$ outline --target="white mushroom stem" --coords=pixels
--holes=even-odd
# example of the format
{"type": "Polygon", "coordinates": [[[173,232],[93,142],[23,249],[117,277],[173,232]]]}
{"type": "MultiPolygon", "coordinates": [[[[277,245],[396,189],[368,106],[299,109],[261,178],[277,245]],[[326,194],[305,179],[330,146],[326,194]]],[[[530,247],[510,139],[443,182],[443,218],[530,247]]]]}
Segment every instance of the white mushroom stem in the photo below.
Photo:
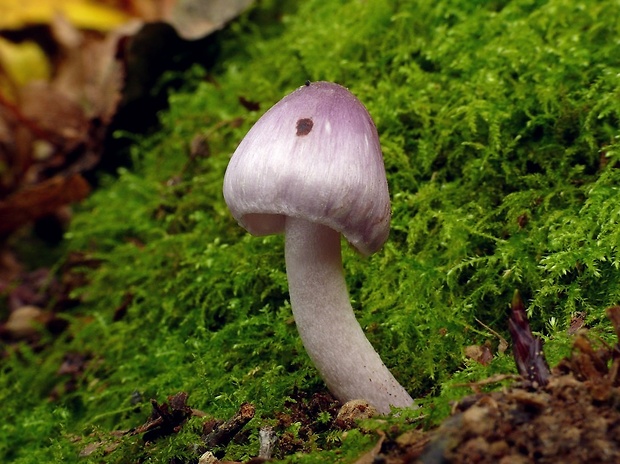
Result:
{"type": "Polygon", "coordinates": [[[376,407],[380,413],[389,413],[390,406],[405,407],[413,405],[413,400],[388,370],[364,334],[354,314],[350,301],[343,273],[339,233],[328,227],[301,219],[287,217],[285,228],[285,255],[291,305],[296,324],[305,348],[331,392],[343,403],[353,399],[365,399],[376,407]]]}

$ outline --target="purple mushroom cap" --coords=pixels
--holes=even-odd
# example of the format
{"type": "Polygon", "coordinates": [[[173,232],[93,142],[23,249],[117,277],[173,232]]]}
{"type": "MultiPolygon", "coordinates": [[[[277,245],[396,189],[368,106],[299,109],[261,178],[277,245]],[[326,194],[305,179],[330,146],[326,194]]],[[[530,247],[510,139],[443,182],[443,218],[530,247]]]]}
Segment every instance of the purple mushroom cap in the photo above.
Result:
{"type": "Polygon", "coordinates": [[[367,255],[377,251],[389,236],[390,200],[377,130],[368,112],[361,102],[344,87],[330,82],[315,82],[302,86],[284,98],[265,113],[250,130],[232,156],[224,178],[224,197],[234,218],[253,235],[265,235],[284,232],[285,216],[299,218],[325,225],[341,233],[360,253],[367,255]]]}

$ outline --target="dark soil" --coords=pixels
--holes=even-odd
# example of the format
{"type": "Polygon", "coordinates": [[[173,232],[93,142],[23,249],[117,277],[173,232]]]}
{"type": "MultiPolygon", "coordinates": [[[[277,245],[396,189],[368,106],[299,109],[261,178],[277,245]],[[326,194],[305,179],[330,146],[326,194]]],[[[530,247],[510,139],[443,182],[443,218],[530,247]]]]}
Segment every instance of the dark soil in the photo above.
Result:
{"type": "MultiPolygon", "coordinates": [[[[560,363],[553,371],[546,386],[538,387],[536,383],[522,382],[498,392],[474,394],[463,399],[453,406],[453,415],[437,429],[429,432],[408,433],[392,439],[384,438],[379,451],[374,449],[373,463],[498,463],[502,464],[539,463],[620,463],[620,382],[618,376],[620,365],[620,350],[618,345],[611,347],[601,342],[595,343],[581,333],[576,337],[573,355],[560,363]]],[[[608,312],[612,321],[618,319],[618,308],[611,308],[608,312]]]]}

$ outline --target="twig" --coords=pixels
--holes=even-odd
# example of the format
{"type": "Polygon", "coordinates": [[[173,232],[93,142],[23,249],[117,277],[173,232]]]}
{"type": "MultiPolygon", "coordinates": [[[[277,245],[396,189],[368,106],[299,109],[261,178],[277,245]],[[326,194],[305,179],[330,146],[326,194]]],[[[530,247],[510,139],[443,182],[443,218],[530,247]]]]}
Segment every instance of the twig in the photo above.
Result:
{"type": "Polygon", "coordinates": [[[236,414],[225,422],[220,425],[205,437],[203,439],[204,444],[207,448],[211,448],[219,446],[226,446],[243,427],[254,417],[255,411],[255,407],[249,403],[243,403],[236,414]]]}

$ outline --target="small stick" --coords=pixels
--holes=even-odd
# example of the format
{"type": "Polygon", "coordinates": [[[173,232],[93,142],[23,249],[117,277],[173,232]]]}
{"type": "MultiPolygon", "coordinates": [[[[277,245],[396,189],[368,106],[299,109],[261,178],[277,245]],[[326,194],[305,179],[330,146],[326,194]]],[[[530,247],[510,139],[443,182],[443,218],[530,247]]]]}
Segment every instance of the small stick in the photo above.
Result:
{"type": "Polygon", "coordinates": [[[267,460],[271,459],[277,438],[276,434],[272,427],[267,426],[263,427],[259,430],[259,439],[260,445],[258,457],[267,460]]]}
{"type": "Polygon", "coordinates": [[[249,403],[243,403],[235,415],[220,425],[205,437],[202,439],[207,448],[211,448],[219,446],[226,446],[243,427],[254,417],[255,411],[255,407],[249,403]]]}

